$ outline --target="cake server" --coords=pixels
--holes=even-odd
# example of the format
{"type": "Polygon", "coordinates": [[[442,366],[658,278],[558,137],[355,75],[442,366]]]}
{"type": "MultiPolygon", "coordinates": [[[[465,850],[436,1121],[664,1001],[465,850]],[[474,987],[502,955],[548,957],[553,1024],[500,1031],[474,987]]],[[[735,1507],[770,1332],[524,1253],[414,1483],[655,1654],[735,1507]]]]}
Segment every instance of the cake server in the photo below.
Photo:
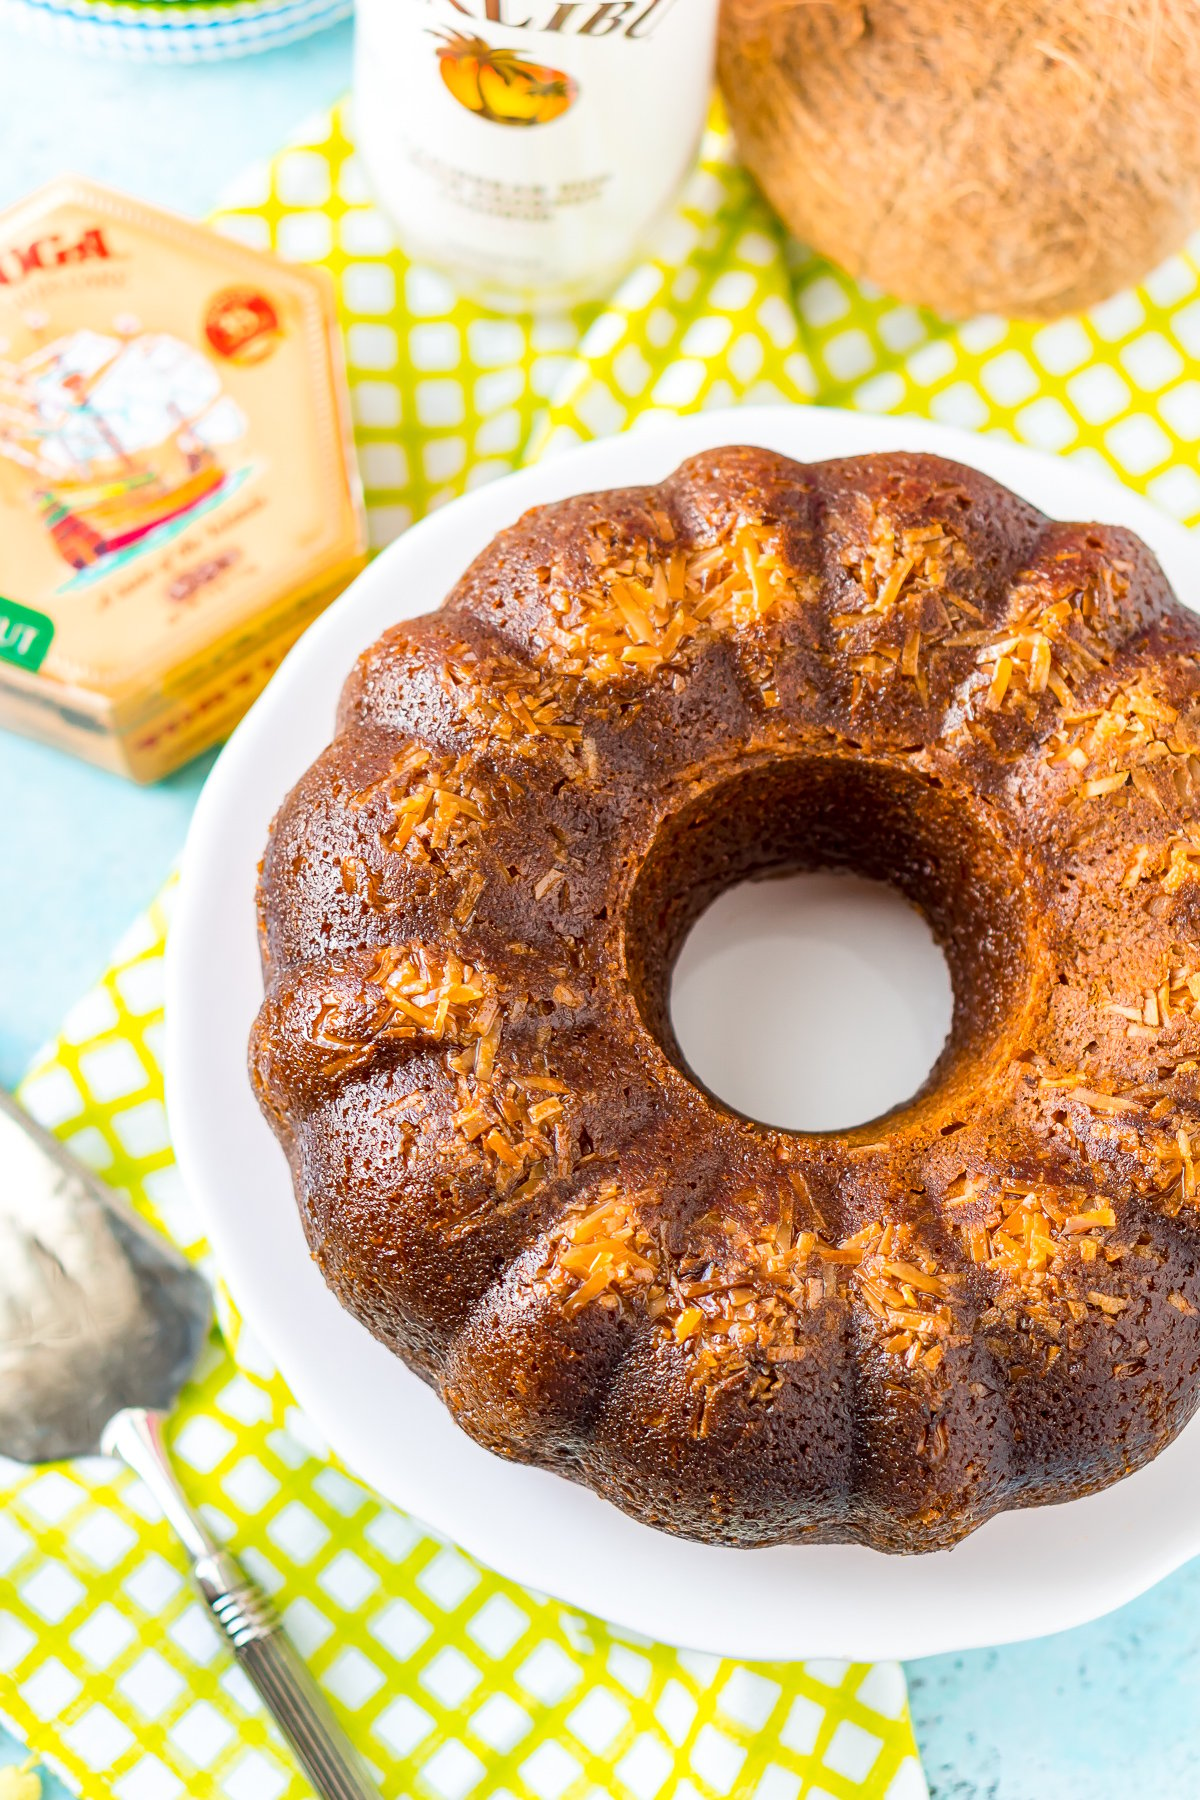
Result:
{"type": "Polygon", "coordinates": [[[164,1421],[206,1340],[213,1315],[205,1280],[110,1190],[0,1090],[0,1454],[30,1464],[98,1453],[123,1460],[149,1488],[188,1553],[196,1586],[246,1674],[282,1731],[321,1800],[380,1800],[349,1742],[266,1601],[193,1511],[173,1470],[164,1441],[164,1421]]]}

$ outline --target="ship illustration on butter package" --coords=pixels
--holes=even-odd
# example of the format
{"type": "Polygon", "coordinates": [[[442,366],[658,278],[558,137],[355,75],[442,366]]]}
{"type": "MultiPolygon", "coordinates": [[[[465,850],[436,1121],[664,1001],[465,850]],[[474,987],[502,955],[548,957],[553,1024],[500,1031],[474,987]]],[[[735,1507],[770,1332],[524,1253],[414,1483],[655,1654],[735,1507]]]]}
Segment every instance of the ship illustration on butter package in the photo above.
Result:
{"type": "Polygon", "coordinates": [[[0,455],[30,472],[30,498],[64,561],[79,574],[59,592],[103,574],[186,527],[188,518],[221,502],[250,474],[252,465],[226,461],[225,453],[247,434],[246,416],[223,389],[218,374],[199,352],[167,334],[140,331],[136,321],[122,320],[113,336],[86,327],[52,341],[17,364],[0,359],[0,455]]]}

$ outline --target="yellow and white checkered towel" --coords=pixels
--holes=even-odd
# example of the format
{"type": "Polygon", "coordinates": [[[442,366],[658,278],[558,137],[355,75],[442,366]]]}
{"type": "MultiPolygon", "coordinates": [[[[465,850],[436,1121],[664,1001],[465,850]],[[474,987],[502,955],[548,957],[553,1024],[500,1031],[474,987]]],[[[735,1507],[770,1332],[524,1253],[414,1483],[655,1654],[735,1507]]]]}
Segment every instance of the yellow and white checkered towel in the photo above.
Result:
{"type": "MultiPolygon", "coordinates": [[[[1147,283],[1080,318],[1038,328],[986,317],[956,326],[892,301],[786,244],[714,129],[680,209],[610,303],[543,322],[496,319],[457,299],[438,273],[408,263],[367,196],[342,115],[333,114],[253,178],[219,221],[232,234],[332,268],[342,304],[358,443],[375,543],[381,544],[430,508],[541,453],[660,414],[747,401],[813,400],[874,411],[914,412],[1092,459],[1186,521],[1200,520],[1200,245],[1170,260],[1147,283]]],[[[282,1382],[226,1303],[221,1336],[181,1402],[174,1446],[192,1494],[283,1609],[287,1624],[390,1794],[433,1800],[579,1800],[598,1792],[639,1800],[920,1800],[925,1794],[897,1665],[737,1665],[641,1642],[496,1578],[334,1470],[282,1382]]],[[[134,1481],[101,1464],[31,1473],[0,1464],[0,1714],[83,1793],[125,1800],[300,1800],[306,1789],[184,1582],[178,1552],[134,1481]]],[[[204,1254],[199,1226],[175,1177],[161,1097],[161,958],[169,890],[30,1076],[23,1093],[34,1111],[194,1255],[204,1254]]]]}
{"type": "MultiPolygon", "coordinates": [[[[222,1331],[180,1403],[173,1441],[179,1468],[208,1521],[282,1607],[285,1623],[380,1777],[384,1795],[439,1800],[575,1800],[600,1792],[634,1800],[728,1797],[922,1800],[926,1790],[913,1750],[902,1673],[895,1664],[739,1665],[643,1642],[497,1578],[335,1470],[263,1354],[222,1296],[222,1331]]],[[[85,1795],[128,1800],[296,1800],[307,1791],[182,1576],[180,1553],[136,1482],[108,1465],[83,1463],[37,1473],[0,1466],[6,1504],[0,1515],[0,1664],[10,1682],[0,1712],[85,1795]]],[[[178,1183],[167,1136],[160,1065],[162,955],[171,888],[120,949],[114,967],[68,1018],[60,1040],[23,1085],[25,1102],[193,1256],[205,1255],[200,1225],[178,1183]]]]}

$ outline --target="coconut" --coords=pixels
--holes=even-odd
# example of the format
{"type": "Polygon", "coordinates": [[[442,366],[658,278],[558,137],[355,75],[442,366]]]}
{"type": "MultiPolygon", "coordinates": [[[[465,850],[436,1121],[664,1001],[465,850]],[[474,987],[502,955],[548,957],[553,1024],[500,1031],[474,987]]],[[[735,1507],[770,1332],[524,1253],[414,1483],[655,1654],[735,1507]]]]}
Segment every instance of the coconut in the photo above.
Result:
{"type": "Polygon", "coordinates": [[[1191,0],[723,0],[719,75],[743,159],[784,221],[801,240],[899,297],[958,317],[982,311],[1041,318],[1083,308],[1136,281],[1179,245],[1200,219],[1200,6],[1191,0]]]}

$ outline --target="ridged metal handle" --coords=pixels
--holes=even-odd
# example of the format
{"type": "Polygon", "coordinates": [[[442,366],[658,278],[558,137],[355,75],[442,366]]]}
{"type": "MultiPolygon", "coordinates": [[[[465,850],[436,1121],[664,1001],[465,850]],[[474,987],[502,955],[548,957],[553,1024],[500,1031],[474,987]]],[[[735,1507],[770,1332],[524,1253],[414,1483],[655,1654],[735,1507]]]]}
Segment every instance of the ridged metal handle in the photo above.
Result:
{"type": "Polygon", "coordinates": [[[220,1548],[190,1506],[175,1475],[162,1436],[162,1415],[130,1408],[116,1415],[103,1434],[103,1450],[124,1460],[149,1487],[191,1555],[193,1580],[249,1679],[282,1732],[320,1800],[380,1800],[378,1789],[368,1778],[354,1750],[308,1670],[282,1630],[268,1602],[229,1553],[220,1548]]]}
{"type": "Polygon", "coordinates": [[[321,1800],[379,1800],[378,1790],[368,1781],[352,1749],[307,1668],[283,1632],[268,1603],[227,1552],[218,1551],[195,1562],[192,1575],[215,1620],[231,1644],[244,1671],[279,1726],[321,1800]]]}

